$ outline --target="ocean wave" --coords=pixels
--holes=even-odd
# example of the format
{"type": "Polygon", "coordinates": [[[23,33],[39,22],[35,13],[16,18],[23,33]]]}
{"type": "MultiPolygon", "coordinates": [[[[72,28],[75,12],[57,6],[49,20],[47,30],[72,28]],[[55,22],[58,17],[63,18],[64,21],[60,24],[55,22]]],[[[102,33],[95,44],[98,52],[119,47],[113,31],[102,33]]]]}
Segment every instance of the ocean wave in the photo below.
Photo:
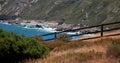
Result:
{"type": "Polygon", "coordinates": [[[7,22],[0,22],[1,24],[12,25],[7,22]]]}
{"type": "Polygon", "coordinates": [[[85,36],[92,36],[94,34],[84,34],[86,35],[82,35],[85,36]]]}
{"type": "Polygon", "coordinates": [[[67,32],[67,34],[72,35],[80,34],[80,32],[67,32]]]}
{"type": "MultiPolygon", "coordinates": [[[[19,26],[20,26],[26,29],[34,29],[39,31],[46,31],[46,32],[50,32],[51,33],[51,32],[54,33],[54,32],[60,32],[60,31],[56,31],[56,28],[51,28],[47,25],[45,24],[20,23],[20,24],[15,24],[19,26]],[[35,25],[41,25],[43,28],[36,28],[36,27],[34,27],[35,25]]],[[[76,34],[80,34],[80,32],[67,32],[66,34],[68,34],[68,35],[76,35],[76,34]]],[[[2,24],[12,25],[6,22],[4,22],[2,24]]],[[[90,36],[90,34],[87,34],[83,36],[90,36]]],[[[1,23],[1,22],[0,22],[1,23]]]]}
{"type": "Polygon", "coordinates": [[[21,25],[23,28],[30,29],[34,29],[43,30],[49,32],[58,32],[54,29],[56,28],[50,28],[48,25],[44,24],[34,24],[30,23],[26,24],[27,23],[21,23],[21,25]],[[40,25],[41,27],[42,28],[37,28],[36,25],[40,25]]]}

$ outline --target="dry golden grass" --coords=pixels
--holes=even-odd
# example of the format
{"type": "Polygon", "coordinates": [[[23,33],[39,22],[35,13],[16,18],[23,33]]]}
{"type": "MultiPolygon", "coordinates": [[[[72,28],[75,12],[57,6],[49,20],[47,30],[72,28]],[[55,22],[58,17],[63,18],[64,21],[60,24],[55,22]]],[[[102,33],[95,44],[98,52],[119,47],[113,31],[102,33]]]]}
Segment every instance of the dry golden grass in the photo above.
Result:
{"type": "MultiPolygon", "coordinates": [[[[25,63],[94,63],[98,61],[96,60],[101,61],[101,63],[109,62],[108,61],[108,59],[104,60],[100,58],[97,59],[93,58],[89,60],[89,58],[85,57],[86,58],[82,58],[81,59],[81,55],[77,55],[81,53],[85,55],[82,56],[83,57],[87,54],[89,54],[87,53],[91,51],[95,52],[99,52],[103,54],[104,56],[106,52],[106,50],[108,45],[111,44],[111,40],[113,39],[108,38],[110,39],[106,38],[108,39],[104,39],[104,41],[98,40],[94,42],[88,42],[85,44],[83,45],[85,46],[75,49],[71,49],[65,50],[59,51],[61,50],[57,51],[59,50],[55,51],[51,51],[50,57],[49,55],[47,58],[46,58],[34,60],[30,60],[25,63]]],[[[96,57],[94,54],[92,55],[96,57]]],[[[61,45],[60,47],[62,47],[61,45]]]]}
{"type": "MultiPolygon", "coordinates": [[[[47,57],[42,59],[38,59],[26,61],[22,62],[25,63],[120,63],[120,59],[118,58],[119,59],[113,58],[107,58],[106,55],[106,51],[108,46],[111,45],[113,40],[120,39],[120,36],[116,36],[112,37],[105,37],[98,39],[86,40],[84,41],[78,40],[71,42],[66,43],[62,43],[62,45],[60,42],[60,46],[57,47],[56,45],[54,49],[54,46],[50,54],[51,55],[47,57]]],[[[119,33],[120,30],[111,32],[109,33],[115,33],[113,32],[119,33]]],[[[53,44],[49,46],[55,45],[53,44]]],[[[57,46],[59,44],[58,42],[57,46]]]]}
{"type": "Polygon", "coordinates": [[[90,60],[86,62],[83,63],[120,63],[119,59],[116,60],[115,58],[103,58],[99,59],[96,59],[90,60]]]}

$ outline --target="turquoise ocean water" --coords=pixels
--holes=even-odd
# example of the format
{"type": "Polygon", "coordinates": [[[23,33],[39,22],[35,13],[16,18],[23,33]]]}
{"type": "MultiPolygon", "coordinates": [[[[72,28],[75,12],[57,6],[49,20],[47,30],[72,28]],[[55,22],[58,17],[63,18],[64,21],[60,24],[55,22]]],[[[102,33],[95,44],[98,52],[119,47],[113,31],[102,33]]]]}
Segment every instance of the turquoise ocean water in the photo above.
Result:
{"type": "MultiPolygon", "coordinates": [[[[44,30],[32,28],[25,28],[18,24],[10,24],[0,23],[0,29],[1,29],[11,32],[17,33],[19,35],[23,35],[27,37],[31,37],[37,35],[41,35],[51,33],[51,32],[44,30]]],[[[49,39],[54,37],[54,35],[50,35],[42,38],[46,39],[49,39]]]]}
{"type": "MultiPolygon", "coordinates": [[[[52,31],[48,29],[39,29],[39,28],[26,28],[26,27],[23,27],[23,25],[20,25],[20,24],[8,24],[8,23],[3,23],[3,22],[0,22],[0,29],[2,29],[11,32],[17,33],[18,35],[23,35],[27,37],[32,37],[37,35],[38,36],[46,34],[53,33],[54,31],[52,31]]],[[[43,39],[46,40],[46,39],[51,39],[54,38],[54,35],[48,35],[48,36],[44,36],[42,37],[43,39]]],[[[73,32],[68,32],[69,34],[68,35],[73,35],[76,34],[76,33],[73,32]]],[[[75,36],[75,37],[72,37],[74,39],[74,38],[79,38],[83,36],[75,36]]],[[[30,25],[30,24],[26,24],[26,25],[30,25]]],[[[87,34],[88,35],[88,34],[87,34]]],[[[84,36],[84,35],[83,35],[84,36]]]]}

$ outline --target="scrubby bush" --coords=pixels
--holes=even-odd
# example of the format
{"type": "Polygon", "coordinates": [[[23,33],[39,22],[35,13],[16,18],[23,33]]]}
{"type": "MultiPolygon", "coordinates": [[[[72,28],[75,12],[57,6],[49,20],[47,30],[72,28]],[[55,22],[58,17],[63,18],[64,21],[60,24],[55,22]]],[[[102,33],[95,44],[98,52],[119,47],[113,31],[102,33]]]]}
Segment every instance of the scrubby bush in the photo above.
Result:
{"type": "Polygon", "coordinates": [[[44,41],[42,36],[36,36],[38,35],[32,37],[41,42],[45,42],[44,41]]]}
{"type": "Polygon", "coordinates": [[[65,34],[61,34],[56,38],[56,42],[57,41],[69,42],[72,38],[68,35],[64,33],[65,34]]]}
{"type": "Polygon", "coordinates": [[[50,51],[52,51],[56,48],[61,47],[61,46],[66,44],[66,42],[44,42],[43,44],[47,45],[45,46],[48,47],[50,51]]]}
{"type": "Polygon", "coordinates": [[[117,39],[118,40],[113,40],[112,45],[108,47],[107,52],[107,57],[112,57],[119,58],[120,56],[120,38],[119,40],[117,39]]]}
{"type": "Polygon", "coordinates": [[[42,44],[38,41],[32,38],[25,37],[21,36],[19,36],[16,34],[11,32],[7,32],[0,29],[0,63],[6,63],[4,62],[11,63],[18,62],[25,59],[30,58],[41,58],[47,56],[49,53],[49,51],[47,47],[42,44]]]}

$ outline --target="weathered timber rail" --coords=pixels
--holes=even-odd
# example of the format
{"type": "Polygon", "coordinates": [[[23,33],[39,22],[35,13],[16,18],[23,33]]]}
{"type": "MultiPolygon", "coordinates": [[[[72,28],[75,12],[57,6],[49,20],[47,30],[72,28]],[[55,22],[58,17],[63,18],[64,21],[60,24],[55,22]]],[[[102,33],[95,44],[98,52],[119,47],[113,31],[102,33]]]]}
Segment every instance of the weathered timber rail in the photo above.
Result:
{"type": "MultiPolygon", "coordinates": [[[[119,24],[120,26],[120,22],[112,22],[114,23],[109,23],[97,25],[88,27],[81,28],[70,30],[68,30],[57,32],[46,34],[40,36],[43,36],[54,35],[54,38],[47,39],[44,41],[48,41],[53,40],[57,38],[57,34],[68,32],[76,31],[80,30],[93,28],[98,27],[100,27],[100,30],[98,31],[90,32],[78,34],[72,35],[69,37],[80,36],[87,34],[91,34],[100,33],[100,36],[96,37],[94,37],[82,39],[80,40],[85,40],[97,38],[104,37],[104,34],[102,33],[106,32],[120,29],[120,27],[115,28],[107,29],[104,30],[104,27],[107,26],[114,25],[118,25],[119,24]]],[[[115,34],[113,35],[106,35],[106,37],[111,36],[113,36],[120,35],[120,34],[115,34]]]]}

